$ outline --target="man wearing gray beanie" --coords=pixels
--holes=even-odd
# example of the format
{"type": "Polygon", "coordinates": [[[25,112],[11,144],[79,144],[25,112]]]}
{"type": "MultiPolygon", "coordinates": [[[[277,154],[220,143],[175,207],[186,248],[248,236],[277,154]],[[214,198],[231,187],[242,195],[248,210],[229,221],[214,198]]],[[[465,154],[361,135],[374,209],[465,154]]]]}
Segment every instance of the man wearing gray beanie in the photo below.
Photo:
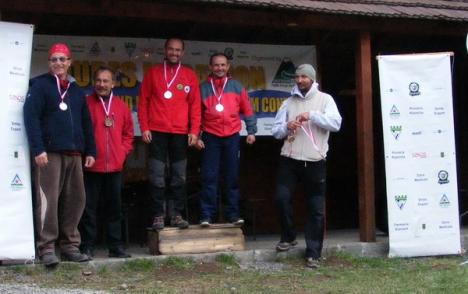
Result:
{"type": "Polygon", "coordinates": [[[303,183],[307,209],[307,219],[305,227],[306,256],[306,266],[312,268],[318,268],[323,244],[324,228],[326,173],[326,156],[328,149],[329,132],[336,132],[340,129],[342,119],[335,102],[330,95],[320,91],[316,79],[316,72],[313,66],[309,64],[302,64],[297,67],[295,74],[295,85],[291,92],[291,96],[283,102],[276,115],[272,132],[273,136],[284,141],[279,162],[277,178],[276,200],[281,226],[281,238],[275,249],[279,251],[286,251],[297,244],[291,201],[296,186],[299,181],[303,183]]]}

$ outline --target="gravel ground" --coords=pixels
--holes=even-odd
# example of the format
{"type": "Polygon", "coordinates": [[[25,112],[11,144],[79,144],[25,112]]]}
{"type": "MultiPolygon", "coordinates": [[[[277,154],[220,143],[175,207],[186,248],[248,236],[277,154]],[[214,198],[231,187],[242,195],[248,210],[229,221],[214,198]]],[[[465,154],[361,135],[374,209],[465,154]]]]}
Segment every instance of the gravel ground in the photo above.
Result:
{"type": "Polygon", "coordinates": [[[64,293],[71,294],[104,294],[110,292],[98,291],[94,291],[79,289],[72,289],[60,288],[56,289],[46,288],[40,288],[34,285],[12,284],[0,284],[0,293],[3,294],[29,293],[40,294],[42,293],[47,294],[60,294],[64,293]]]}

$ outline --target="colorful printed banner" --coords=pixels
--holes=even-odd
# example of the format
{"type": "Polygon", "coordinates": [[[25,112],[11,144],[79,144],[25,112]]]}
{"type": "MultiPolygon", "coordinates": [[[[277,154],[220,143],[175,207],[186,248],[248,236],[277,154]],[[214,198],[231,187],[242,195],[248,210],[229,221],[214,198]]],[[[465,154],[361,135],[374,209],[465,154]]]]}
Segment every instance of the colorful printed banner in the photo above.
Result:
{"type": "MultiPolygon", "coordinates": [[[[270,135],[273,119],[283,100],[289,96],[293,83],[294,70],[297,65],[304,63],[316,64],[316,52],[314,46],[267,45],[254,44],[225,43],[194,41],[185,41],[185,52],[183,63],[195,70],[200,80],[204,80],[209,72],[208,64],[210,55],[217,52],[224,52],[230,59],[232,76],[243,84],[248,90],[253,106],[258,118],[258,135],[270,135]]],[[[164,40],[160,39],[117,38],[105,37],[83,37],[34,35],[31,77],[47,72],[47,51],[50,45],[56,42],[64,42],[70,46],[73,56],[73,61],[71,73],[76,79],[78,84],[90,93],[92,85],[92,75],[97,66],[104,65],[112,67],[117,71],[118,82],[114,94],[121,96],[133,111],[136,119],[138,95],[138,89],[144,73],[151,65],[161,62],[164,56],[164,40]]],[[[135,124],[135,134],[140,135],[139,126],[135,124]]]]}
{"type": "Polygon", "coordinates": [[[384,141],[389,229],[389,257],[398,256],[402,257],[453,254],[461,254],[461,249],[458,210],[458,199],[452,94],[450,53],[438,53],[436,54],[425,54],[378,56],[384,141]]]}
{"type": "Polygon", "coordinates": [[[27,92],[30,73],[31,54],[33,31],[34,26],[4,22],[0,22],[0,96],[4,100],[0,109],[0,136],[2,140],[0,151],[1,169],[0,202],[0,260],[23,259],[29,260],[35,258],[34,236],[33,227],[31,188],[30,165],[28,147],[23,120],[23,106],[27,92]]]}

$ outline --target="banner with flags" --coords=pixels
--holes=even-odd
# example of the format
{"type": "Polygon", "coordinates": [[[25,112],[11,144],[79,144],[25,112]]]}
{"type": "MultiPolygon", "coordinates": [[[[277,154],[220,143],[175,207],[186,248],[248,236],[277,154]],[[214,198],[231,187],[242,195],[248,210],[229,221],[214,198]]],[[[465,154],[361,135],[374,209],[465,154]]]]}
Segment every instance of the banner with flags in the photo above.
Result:
{"type": "Polygon", "coordinates": [[[0,151],[0,159],[2,163],[0,167],[1,172],[0,199],[0,260],[22,259],[34,259],[35,255],[32,206],[30,166],[28,146],[23,119],[23,107],[28,88],[30,69],[33,29],[33,25],[28,25],[4,22],[0,22],[0,96],[4,100],[0,109],[0,122],[1,127],[0,134],[2,141],[0,151]]]}
{"type": "Polygon", "coordinates": [[[461,248],[458,209],[458,196],[452,94],[451,65],[451,53],[378,56],[385,159],[389,232],[389,256],[398,256],[402,257],[453,254],[461,254],[461,248]]]}

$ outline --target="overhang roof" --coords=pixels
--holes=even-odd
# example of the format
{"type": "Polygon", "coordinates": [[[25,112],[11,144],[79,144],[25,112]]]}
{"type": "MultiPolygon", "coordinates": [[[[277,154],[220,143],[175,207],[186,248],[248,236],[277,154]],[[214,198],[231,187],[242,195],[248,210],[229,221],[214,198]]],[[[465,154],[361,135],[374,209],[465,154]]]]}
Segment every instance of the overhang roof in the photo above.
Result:
{"type": "Polygon", "coordinates": [[[330,14],[341,15],[358,15],[376,17],[414,19],[423,19],[453,21],[468,22],[468,0],[346,0],[253,0],[199,0],[193,2],[205,2],[226,4],[235,6],[254,7],[307,11],[330,14]]]}

